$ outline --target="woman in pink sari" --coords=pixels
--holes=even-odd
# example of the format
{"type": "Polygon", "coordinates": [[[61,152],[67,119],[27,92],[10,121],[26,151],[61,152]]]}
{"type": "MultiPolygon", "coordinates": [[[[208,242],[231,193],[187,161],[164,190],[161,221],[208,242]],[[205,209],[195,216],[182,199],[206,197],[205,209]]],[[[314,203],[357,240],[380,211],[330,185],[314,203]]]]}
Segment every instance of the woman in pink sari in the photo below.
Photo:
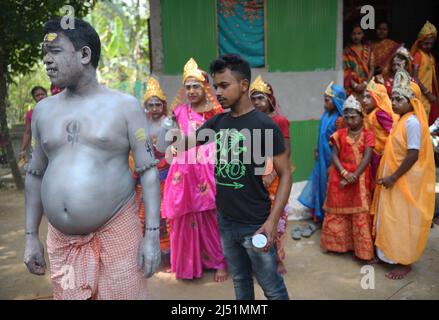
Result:
{"type": "MultiPolygon", "coordinates": [[[[217,223],[217,211],[215,201],[215,181],[214,174],[215,144],[211,143],[178,153],[174,155],[165,184],[163,199],[163,212],[170,222],[171,266],[171,271],[176,273],[176,279],[185,279],[202,278],[203,268],[216,270],[215,281],[220,282],[227,280],[226,264],[221,245],[221,239],[217,223]]],[[[179,127],[186,135],[194,133],[206,120],[223,111],[221,107],[214,97],[208,82],[208,76],[200,70],[194,60],[190,59],[184,68],[183,81],[184,88],[180,91],[171,107],[172,112],[179,127]],[[184,93],[190,103],[179,103],[184,93]]]]}

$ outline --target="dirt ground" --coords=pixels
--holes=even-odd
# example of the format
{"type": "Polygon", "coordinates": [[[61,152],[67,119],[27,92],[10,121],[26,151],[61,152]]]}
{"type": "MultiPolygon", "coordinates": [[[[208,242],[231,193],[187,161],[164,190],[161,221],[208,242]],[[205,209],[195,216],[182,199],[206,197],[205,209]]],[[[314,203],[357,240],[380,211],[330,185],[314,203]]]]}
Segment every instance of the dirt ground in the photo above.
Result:
{"type": "MultiPolygon", "coordinates": [[[[319,245],[320,233],[316,232],[311,238],[294,241],[288,236],[286,262],[287,272],[285,280],[291,299],[439,299],[439,225],[431,230],[427,247],[421,260],[415,264],[413,270],[405,280],[396,281],[387,279],[384,275],[389,267],[385,265],[374,265],[375,280],[374,289],[362,289],[361,282],[363,276],[361,272],[362,264],[353,260],[351,254],[322,254],[319,245]]],[[[49,274],[40,277],[29,274],[22,261],[24,248],[24,193],[6,189],[0,189],[0,299],[50,299],[52,294],[49,274]]],[[[148,289],[150,299],[190,299],[215,300],[234,299],[233,285],[230,279],[224,283],[218,284],[213,281],[213,271],[206,271],[202,279],[190,281],[176,280],[173,274],[162,272],[158,273],[150,280],[148,289]]],[[[256,299],[264,299],[262,291],[256,284],[256,299]]],[[[46,236],[47,224],[44,219],[40,234],[46,236]]],[[[287,234],[295,222],[290,221],[287,234]]]]}

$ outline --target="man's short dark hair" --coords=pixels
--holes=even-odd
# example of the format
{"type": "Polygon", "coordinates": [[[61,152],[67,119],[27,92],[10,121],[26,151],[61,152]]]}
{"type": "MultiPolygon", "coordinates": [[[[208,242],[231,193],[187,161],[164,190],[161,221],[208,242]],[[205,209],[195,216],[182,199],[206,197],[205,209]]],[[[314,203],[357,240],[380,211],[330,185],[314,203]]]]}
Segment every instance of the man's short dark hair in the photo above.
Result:
{"type": "Polygon", "coordinates": [[[44,26],[44,35],[51,32],[64,34],[72,43],[74,47],[78,52],[82,47],[87,46],[91,49],[91,64],[96,68],[97,68],[99,61],[101,50],[101,44],[99,36],[93,27],[88,23],[80,19],[75,18],[75,22],[74,29],[63,29],[61,25],[61,18],[56,18],[47,22],[44,26]]]}
{"type": "Polygon", "coordinates": [[[219,73],[224,72],[225,69],[229,69],[233,73],[239,78],[248,80],[250,83],[251,79],[251,71],[249,63],[245,60],[239,55],[235,54],[226,54],[211,62],[209,69],[211,74],[219,73]]]}
{"type": "Polygon", "coordinates": [[[44,87],[40,86],[36,86],[32,88],[31,93],[32,97],[34,97],[35,92],[38,90],[43,90],[46,94],[47,96],[47,91],[44,87]]]}

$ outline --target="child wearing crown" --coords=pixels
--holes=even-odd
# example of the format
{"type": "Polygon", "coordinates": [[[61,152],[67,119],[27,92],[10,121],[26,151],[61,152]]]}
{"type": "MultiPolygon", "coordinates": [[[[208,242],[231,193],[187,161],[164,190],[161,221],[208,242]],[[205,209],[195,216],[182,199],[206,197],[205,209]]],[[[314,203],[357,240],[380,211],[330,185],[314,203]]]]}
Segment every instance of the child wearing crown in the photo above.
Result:
{"type": "Polygon", "coordinates": [[[353,250],[356,257],[362,260],[369,261],[374,258],[374,249],[372,237],[372,218],[370,214],[371,193],[373,180],[370,162],[375,141],[374,133],[363,126],[363,112],[360,104],[352,94],[345,102],[343,106],[343,114],[347,127],[336,131],[332,136],[330,141],[333,146],[333,163],[328,172],[328,188],[324,209],[326,213],[321,234],[321,246],[324,251],[343,253],[353,250]]]}
{"type": "Polygon", "coordinates": [[[393,270],[387,273],[386,277],[396,280],[404,278],[411,271],[411,265],[420,259],[426,245],[434,212],[435,196],[435,169],[432,145],[430,139],[428,124],[424,107],[420,100],[421,92],[418,86],[410,80],[410,75],[402,69],[396,73],[392,93],[392,105],[394,112],[400,116],[400,120],[396,123],[387,141],[377,175],[378,178],[373,200],[371,213],[375,215],[374,224],[375,244],[377,248],[377,255],[380,260],[396,266],[393,270]]]}

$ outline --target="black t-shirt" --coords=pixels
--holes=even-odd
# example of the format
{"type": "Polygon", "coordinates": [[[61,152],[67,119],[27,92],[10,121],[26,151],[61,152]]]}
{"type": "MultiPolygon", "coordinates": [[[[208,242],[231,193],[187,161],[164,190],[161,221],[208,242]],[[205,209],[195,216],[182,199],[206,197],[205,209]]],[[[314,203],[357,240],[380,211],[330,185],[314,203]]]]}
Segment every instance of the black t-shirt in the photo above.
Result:
{"type": "Polygon", "coordinates": [[[284,140],[280,130],[270,117],[255,109],[239,117],[232,117],[230,113],[222,113],[208,120],[197,132],[197,139],[199,144],[216,141],[216,149],[215,177],[216,183],[216,203],[218,211],[232,220],[247,224],[264,224],[269,214],[271,205],[268,193],[262,182],[266,158],[280,154],[285,151],[284,140]]]}

